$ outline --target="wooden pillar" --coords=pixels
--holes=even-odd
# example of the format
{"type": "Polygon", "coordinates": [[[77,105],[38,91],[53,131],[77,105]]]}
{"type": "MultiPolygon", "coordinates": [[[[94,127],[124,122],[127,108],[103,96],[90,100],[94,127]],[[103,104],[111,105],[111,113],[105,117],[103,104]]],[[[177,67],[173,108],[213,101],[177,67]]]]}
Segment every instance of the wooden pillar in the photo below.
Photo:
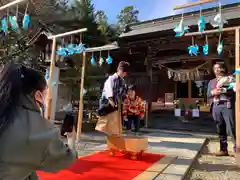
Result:
{"type": "Polygon", "coordinates": [[[152,90],[153,82],[152,84],[153,79],[152,66],[152,60],[148,59],[147,60],[147,72],[149,79],[149,86],[145,88],[148,88],[148,101],[147,99],[148,103],[148,113],[145,115],[147,115],[146,120],[148,121],[146,121],[147,123],[145,127],[148,128],[149,124],[149,122],[152,106],[152,90]]]}
{"type": "Polygon", "coordinates": [[[84,102],[83,98],[84,94],[83,95],[84,85],[85,72],[86,60],[86,52],[83,52],[83,60],[81,73],[80,90],[80,96],[79,107],[78,116],[77,133],[77,142],[81,141],[80,140],[80,136],[82,129],[83,114],[84,102]]]}
{"type": "Polygon", "coordinates": [[[53,76],[53,72],[55,64],[55,60],[56,46],[56,38],[53,38],[52,47],[51,60],[50,62],[49,77],[48,89],[47,102],[46,115],[46,119],[51,120],[52,102],[52,92],[53,76]]]}
{"type": "Polygon", "coordinates": [[[190,80],[188,80],[188,96],[189,102],[192,97],[192,81],[190,80]]]}
{"type": "MultiPolygon", "coordinates": [[[[236,76],[236,105],[235,109],[236,121],[236,138],[237,152],[240,153],[240,76],[238,73],[236,76]]],[[[237,28],[235,31],[235,69],[240,68],[240,48],[239,50],[240,42],[240,28],[237,28]]]]}

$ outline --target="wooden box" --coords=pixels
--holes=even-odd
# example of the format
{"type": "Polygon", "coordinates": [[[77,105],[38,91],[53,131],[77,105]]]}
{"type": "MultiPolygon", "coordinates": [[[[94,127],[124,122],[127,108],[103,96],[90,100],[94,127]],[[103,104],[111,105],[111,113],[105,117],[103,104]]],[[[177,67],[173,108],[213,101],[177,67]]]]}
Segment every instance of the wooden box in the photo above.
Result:
{"type": "Polygon", "coordinates": [[[107,145],[109,150],[113,149],[122,151],[131,152],[139,153],[147,150],[148,148],[148,138],[144,137],[134,136],[130,136],[131,135],[127,136],[118,136],[120,137],[114,136],[109,136],[107,139],[107,145]]]}

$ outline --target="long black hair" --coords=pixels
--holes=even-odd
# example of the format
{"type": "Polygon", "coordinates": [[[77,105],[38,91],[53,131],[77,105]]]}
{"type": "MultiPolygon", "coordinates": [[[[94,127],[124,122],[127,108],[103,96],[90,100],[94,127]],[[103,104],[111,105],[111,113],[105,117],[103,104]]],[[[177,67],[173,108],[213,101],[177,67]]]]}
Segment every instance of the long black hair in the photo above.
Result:
{"type": "Polygon", "coordinates": [[[41,73],[37,71],[27,67],[21,64],[11,63],[9,63],[4,66],[0,74],[0,135],[6,130],[13,121],[12,115],[13,115],[15,109],[19,103],[21,95],[25,95],[23,94],[29,95],[38,90],[43,91],[46,87],[47,86],[46,81],[44,77],[41,73]]]}

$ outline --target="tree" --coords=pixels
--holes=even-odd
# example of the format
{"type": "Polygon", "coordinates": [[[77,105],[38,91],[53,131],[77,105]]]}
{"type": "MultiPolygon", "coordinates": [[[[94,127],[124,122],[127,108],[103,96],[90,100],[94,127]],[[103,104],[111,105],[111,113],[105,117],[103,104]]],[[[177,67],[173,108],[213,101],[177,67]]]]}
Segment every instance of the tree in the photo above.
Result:
{"type": "Polygon", "coordinates": [[[116,25],[112,24],[110,24],[108,23],[108,19],[104,11],[100,10],[101,11],[97,11],[95,15],[96,22],[98,23],[98,30],[101,31],[102,34],[105,38],[106,43],[109,43],[114,41],[117,40],[118,36],[116,32],[116,25]]]}
{"type": "MultiPolygon", "coordinates": [[[[18,15],[18,22],[19,27],[17,31],[13,31],[9,25],[8,29],[8,33],[7,34],[3,33],[3,31],[0,32],[0,48],[1,46],[0,63],[5,64],[9,59],[22,62],[31,66],[34,67],[38,66],[40,62],[39,60],[40,56],[39,49],[34,47],[31,43],[29,44],[28,42],[43,25],[45,21],[44,15],[41,15],[51,7],[53,7],[54,11],[52,12],[52,16],[56,16],[59,17],[58,14],[64,14],[67,6],[68,0],[49,0],[49,4],[53,4],[52,5],[46,6],[41,6],[41,12],[33,11],[38,7],[32,6],[31,5],[30,12],[31,10],[30,19],[31,19],[30,26],[29,30],[24,30],[22,27],[22,23],[21,23],[23,16],[20,15],[23,13],[21,8],[19,11],[21,12],[18,15]]],[[[13,13],[12,11],[11,14],[13,13]]]]}
{"type": "Polygon", "coordinates": [[[36,61],[38,60],[40,54],[39,51],[32,46],[31,43],[29,45],[28,43],[31,37],[35,34],[36,30],[39,26],[38,22],[36,21],[32,21],[31,24],[32,25],[31,30],[33,32],[30,32],[21,28],[21,24],[19,24],[19,27],[17,31],[13,31],[10,27],[8,27],[8,31],[6,35],[3,31],[1,31],[0,36],[1,36],[0,40],[1,54],[0,60],[0,64],[4,64],[10,60],[21,62],[32,66],[33,67],[38,64],[40,63],[36,61]]]}
{"type": "Polygon", "coordinates": [[[75,19],[84,20],[86,20],[90,22],[95,22],[94,11],[94,5],[93,5],[91,0],[73,0],[72,5],[71,4],[69,12],[73,15],[75,19]]]}
{"type": "Polygon", "coordinates": [[[101,11],[97,11],[95,15],[96,22],[98,23],[98,30],[100,30],[103,35],[107,36],[108,34],[109,26],[107,21],[108,21],[107,17],[104,11],[100,10],[101,11]]]}
{"type": "Polygon", "coordinates": [[[120,33],[124,32],[125,28],[127,24],[139,22],[138,17],[139,11],[133,8],[135,7],[131,6],[127,6],[125,7],[124,8],[124,9],[120,11],[119,15],[117,17],[118,21],[117,28],[118,33],[120,33]]]}

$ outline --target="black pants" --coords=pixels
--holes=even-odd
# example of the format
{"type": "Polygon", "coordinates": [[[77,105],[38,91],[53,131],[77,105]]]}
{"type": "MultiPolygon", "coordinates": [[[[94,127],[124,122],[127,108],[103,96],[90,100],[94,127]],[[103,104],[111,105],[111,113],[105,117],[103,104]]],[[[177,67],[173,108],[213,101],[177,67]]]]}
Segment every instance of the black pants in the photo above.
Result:
{"type": "Polygon", "coordinates": [[[234,150],[236,150],[236,142],[235,123],[235,113],[234,108],[229,108],[226,103],[223,104],[215,104],[213,105],[212,112],[213,118],[216,124],[217,130],[217,132],[219,136],[220,142],[220,150],[223,151],[227,151],[228,147],[227,140],[227,135],[230,135],[234,144],[234,150]]]}
{"type": "Polygon", "coordinates": [[[132,124],[134,124],[135,132],[139,132],[140,128],[140,120],[139,116],[135,115],[128,115],[127,118],[127,130],[131,130],[132,124]]]}
{"type": "Polygon", "coordinates": [[[61,127],[61,134],[63,137],[66,132],[69,133],[73,131],[74,124],[76,129],[76,127],[75,116],[71,113],[67,113],[63,121],[63,123],[61,127]]]}

